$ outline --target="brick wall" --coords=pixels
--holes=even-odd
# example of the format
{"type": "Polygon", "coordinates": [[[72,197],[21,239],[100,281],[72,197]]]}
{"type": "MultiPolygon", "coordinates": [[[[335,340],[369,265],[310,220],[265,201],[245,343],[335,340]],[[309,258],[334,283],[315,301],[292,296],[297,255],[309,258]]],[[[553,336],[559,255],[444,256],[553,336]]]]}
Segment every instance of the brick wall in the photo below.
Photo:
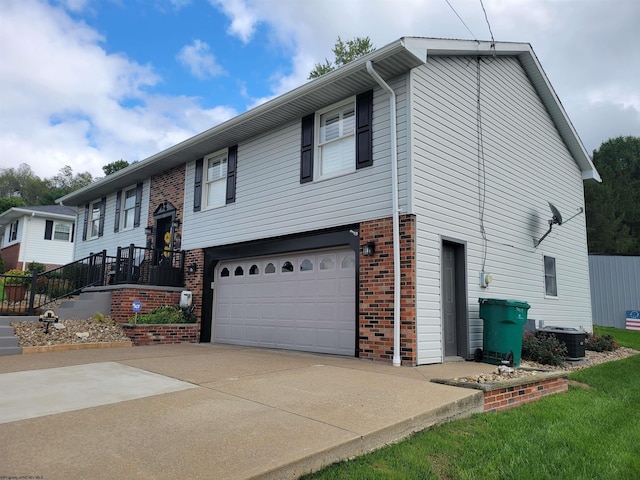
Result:
{"type": "Polygon", "coordinates": [[[507,409],[512,408],[537,400],[542,397],[556,393],[568,391],[568,381],[566,377],[559,377],[532,383],[509,387],[488,391],[484,393],[484,412],[494,412],[507,409]]]}
{"type": "MultiPolygon", "coordinates": [[[[185,177],[185,163],[164,172],[160,175],[151,177],[149,208],[149,215],[147,225],[154,225],[153,213],[165,200],[171,203],[176,209],[176,218],[182,221],[183,217],[185,177]]],[[[182,222],[176,233],[181,235],[182,227],[182,222]]]]}
{"type": "MultiPolygon", "coordinates": [[[[393,226],[391,217],[360,223],[361,246],[370,241],[375,241],[375,254],[369,257],[360,255],[359,285],[359,357],[390,362],[393,358],[394,337],[393,333],[394,305],[393,226]]],[[[415,227],[415,216],[403,214],[400,218],[401,306],[400,310],[401,328],[400,343],[402,364],[414,366],[417,360],[416,329],[416,303],[415,227]]]]}
{"type": "Polygon", "coordinates": [[[124,331],[135,345],[167,344],[188,343],[197,343],[199,340],[199,334],[200,330],[199,325],[189,324],[146,325],[137,325],[125,324],[123,327],[124,331]]]}
{"type": "Polygon", "coordinates": [[[22,269],[22,262],[18,262],[20,249],[20,243],[16,243],[1,250],[1,254],[5,265],[5,269],[8,270],[18,268],[22,269]]]}
{"type": "Polygon", "coordinates": [[[132,303],[137,300],[141,302],[142,308],[139,314],[149,313],[155,308],[166,305],[178,305],[182,288],[174,291],[167,287],[128,287],[111,290],[112,299],[111,302],[111,316],[114,321],[121,323],[126,323],[134,314],[132,310],[132,303]]]}

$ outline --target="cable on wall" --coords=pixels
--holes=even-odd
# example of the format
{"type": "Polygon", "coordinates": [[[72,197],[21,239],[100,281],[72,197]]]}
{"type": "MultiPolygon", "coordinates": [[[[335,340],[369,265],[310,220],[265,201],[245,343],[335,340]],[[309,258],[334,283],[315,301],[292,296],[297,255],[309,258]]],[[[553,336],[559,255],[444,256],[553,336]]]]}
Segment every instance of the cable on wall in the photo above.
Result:
{"type": "Polygon", "coordinates": [[[482,270],[484,273],[487,255],[487,237],[484,222],[484,218],[486,199],[486,169],[484,151],[481,98],[481,57],[477,57],[476,68],[476,113],[477,147],[478,175],[479,214],[480,230],[483,242],[482,245],[482,270]]]}

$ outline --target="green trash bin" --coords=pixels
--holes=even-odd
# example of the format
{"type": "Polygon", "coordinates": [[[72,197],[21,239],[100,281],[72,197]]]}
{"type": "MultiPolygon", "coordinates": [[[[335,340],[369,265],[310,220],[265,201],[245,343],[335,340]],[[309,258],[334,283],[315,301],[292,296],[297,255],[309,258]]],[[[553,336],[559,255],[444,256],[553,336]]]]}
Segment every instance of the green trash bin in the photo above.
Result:
{"type": "Polygon", "coordinates": [[[527,320],[527,313],[530,306],[526,301],[479,298],[480,308],[479,316],[484,320],[482,361],[496,365],[505,364],[516,367],[520,365],[522,349],[523,327],[527,320]]]}

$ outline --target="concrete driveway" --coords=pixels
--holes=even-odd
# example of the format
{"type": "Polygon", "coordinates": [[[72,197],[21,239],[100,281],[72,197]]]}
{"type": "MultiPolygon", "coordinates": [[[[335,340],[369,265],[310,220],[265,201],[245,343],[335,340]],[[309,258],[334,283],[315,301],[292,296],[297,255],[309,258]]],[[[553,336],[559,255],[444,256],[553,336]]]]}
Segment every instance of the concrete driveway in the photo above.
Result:
{"type": "Polygon", "coordinates": [[[207,344],[174,345],[86,350],[0,357],[0,475],[11,477],[40,476],[48,480],[68,478],[197,479],[294,478],[334,462],[374,449],[440,422],[482,411],[482,392],[431,383],[430,378],[450,378],[494,370],[494,366],[467,362],[417,367],[395,367],[353,358],[207,344]]]}

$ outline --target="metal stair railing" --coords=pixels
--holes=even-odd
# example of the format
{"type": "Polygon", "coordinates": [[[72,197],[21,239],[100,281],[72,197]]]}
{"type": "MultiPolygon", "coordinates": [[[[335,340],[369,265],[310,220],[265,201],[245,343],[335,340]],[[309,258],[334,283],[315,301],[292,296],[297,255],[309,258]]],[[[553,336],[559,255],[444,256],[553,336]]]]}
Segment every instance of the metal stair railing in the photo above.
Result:
{"type": "Polygon", "coordinates": [[[22,294],[10,296],[4,286],[5,278],[15,278],[15,276],[5,275],[0,275],[3,286],[0,296],[0,315],[34,315],[38,311],[60,299],[72,296],[81,292],[84,288],[92,286],[104,286],[107,282],[107,266],[115,261],[115,257],[107,256],[106,250],[103,251],[54,269],[40,273],[36,269],[28,276],[21,277],[26,288],[22,294]]]}

